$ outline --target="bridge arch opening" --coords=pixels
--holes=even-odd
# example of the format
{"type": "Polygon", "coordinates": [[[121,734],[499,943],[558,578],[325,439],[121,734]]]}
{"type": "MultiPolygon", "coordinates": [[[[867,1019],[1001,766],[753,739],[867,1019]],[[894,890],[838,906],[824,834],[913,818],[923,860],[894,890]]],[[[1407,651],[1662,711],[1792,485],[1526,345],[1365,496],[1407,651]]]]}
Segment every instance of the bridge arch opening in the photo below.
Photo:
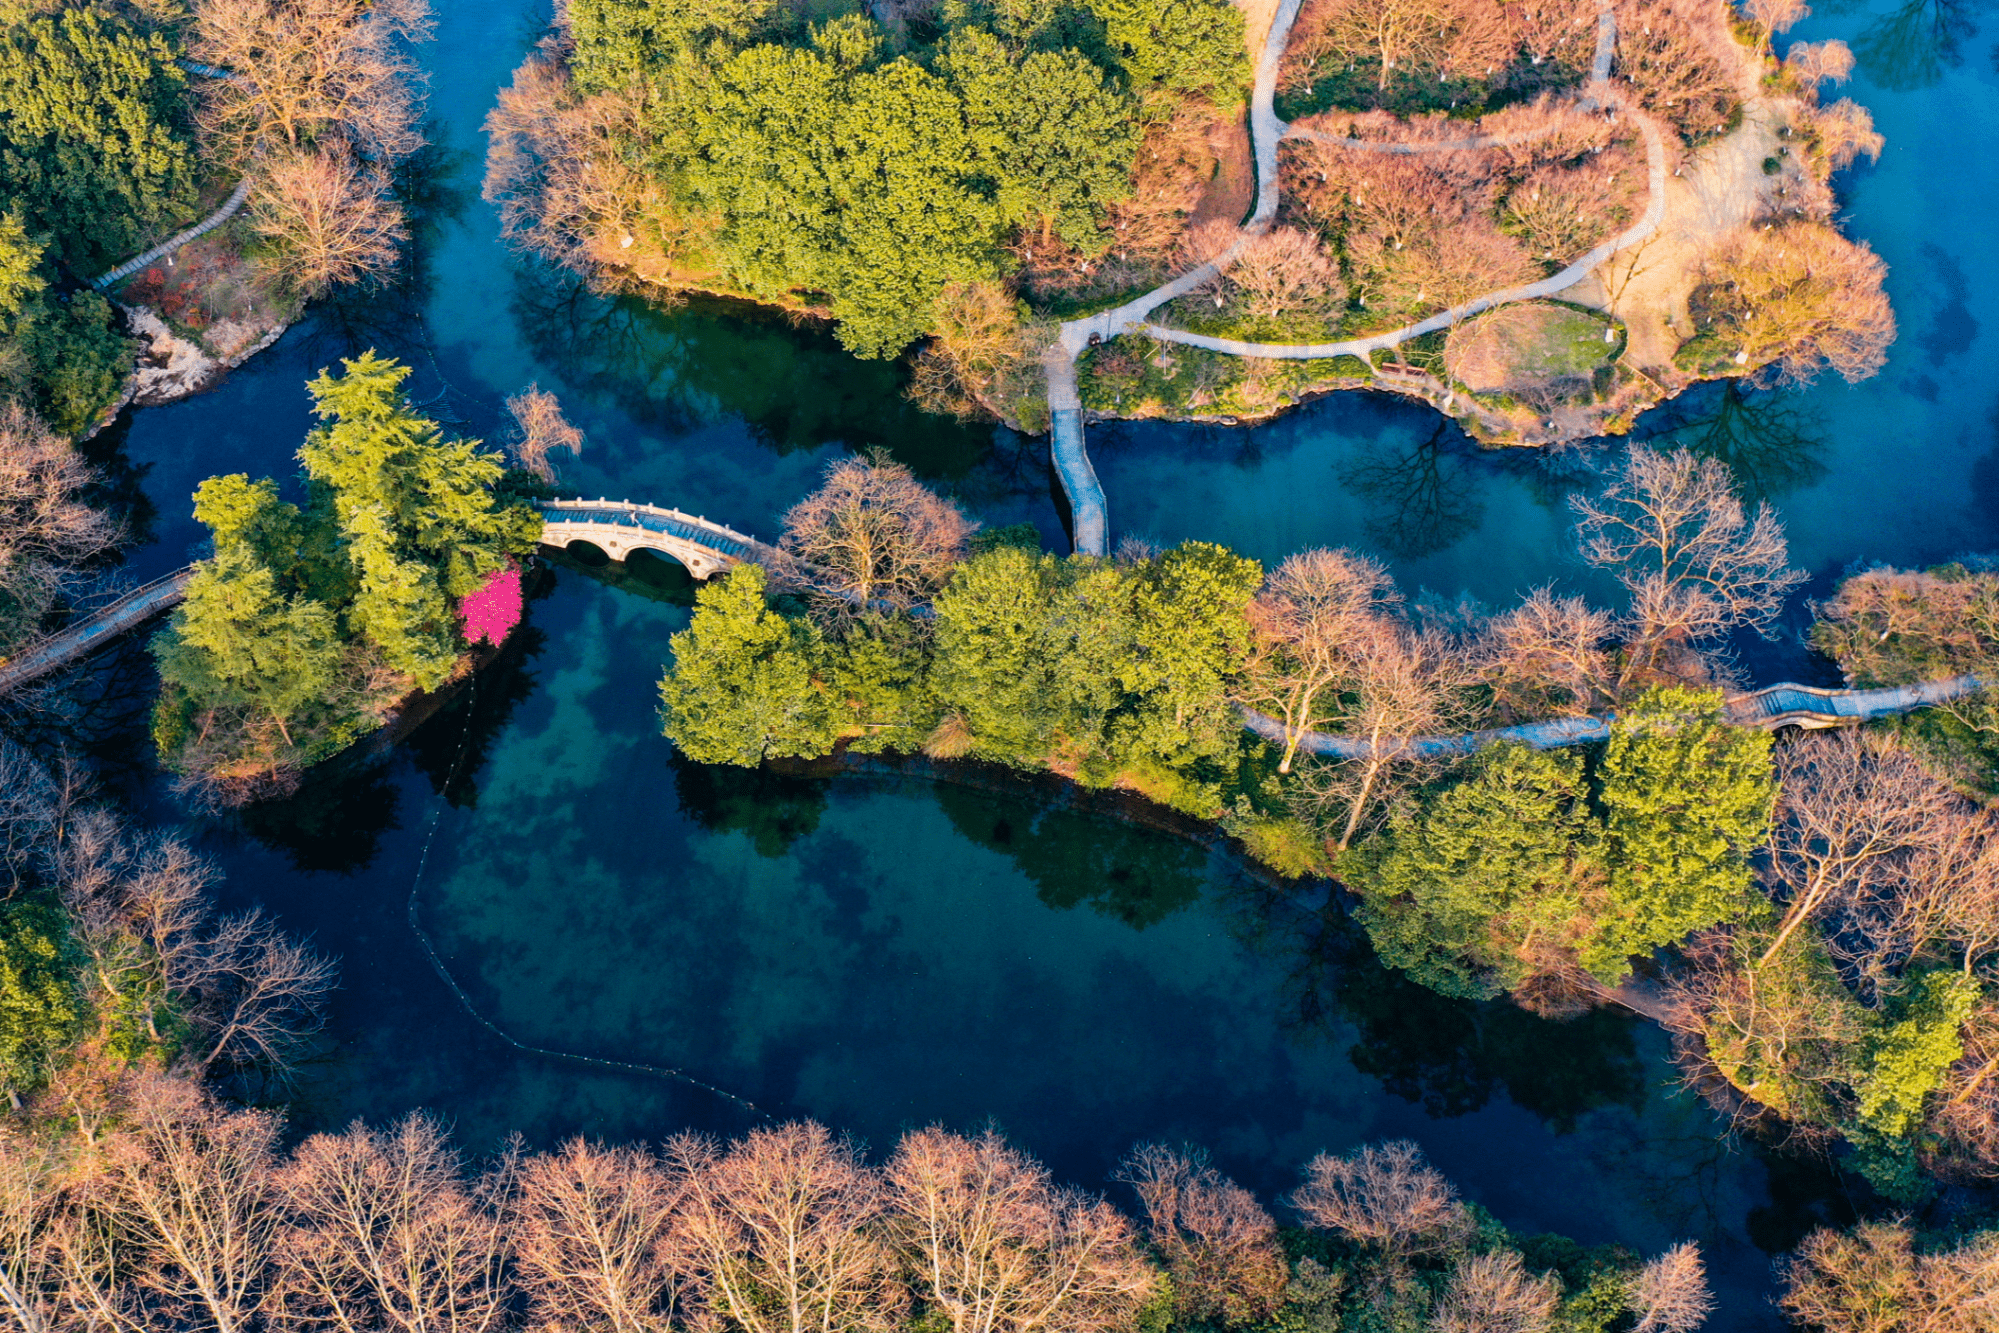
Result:
{"type": "Polygon", "coordinates": [[[635,581],[651,588],[664,591],[678,591],[691,588],[695,581],[693,574],[684,563],[668,552],[648,547],[639,547],[628,552],[624,562],[629,576],[635,581]]]}
{"type": "Polygon", "coordinates": [[[600,568],[611,563],[611,558],[602,548],[590,541],[578,539],[568,542],[563,549],[572,559],[589,568],[600,568]]]}

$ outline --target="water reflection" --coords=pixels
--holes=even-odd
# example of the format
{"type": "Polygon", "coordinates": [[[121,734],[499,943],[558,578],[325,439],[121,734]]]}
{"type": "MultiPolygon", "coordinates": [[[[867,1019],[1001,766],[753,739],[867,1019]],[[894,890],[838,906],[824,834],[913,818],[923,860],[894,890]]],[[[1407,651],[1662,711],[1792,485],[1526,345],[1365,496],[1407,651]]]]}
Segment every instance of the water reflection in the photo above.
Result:
{"type": "Polygon", "coordinates": [[[1685,448],[1700,457],[1717,459],[1731,467],[1745,500],[1777,500],[1791,491],[1816,484],[1828,474],[1824,457],[1830,446],[1825,416],[1794,391],[1747,388],[1741,380],[1731,378],[1690,391],[1648,418],[1644,442],[1661,449],[1685,448]]]}
{"type": "Polygon", "coordinates": [[[290,797],[251,804],[234,817],[240,831],[269,849],[283,854],[294,870],[305,873],[351,876],[363,873],[374,864],[385,836],[400,828],[398,790],[392,778],[392,759],[361,749],[310,769],[290,797]]]}
{"type": "Polygon", "coordinates": [[[857,361],[820,329],[797,326],[770,311],[694,296],[672,300],[595,294],[582,279],[539,263],[525,262],[514,273],[512,311],[534,356],[570,384],[599,397],[641,424],[663,432],[684,433],[728,417],[740,417],[755,440],[781,456],[839,441],[854,449],[881,445],[926,478],[955,478],[973,470],[990,444],[991,431],[920,412],[901,395],[907,371],[901,362],[857,361]]]}
{"type": "Polygon", "coordinates": [[[758,856],[772,860],[787,856],[799,839],[817,832],[827,807],[828,780],[779,774],[767,765],[755,769],[694,763],[676,751],[670,759],[679,811],[708,833],[745,833],[758,856]]]}
{"type": "Polygon", "coordinates": [[[1904,92],[1937,84],[1946,69],[1962,64],[1960,45],[1976,28],[1972,4],[1965,0],[1903,0],[1892,11],[1872,21],[1852,44],[1860,68],[1871,80],[1885,88],[1904,92]]]}
{"type": "Polygon", "coordinates": [[[1428,436],[1406,445],[1385,438],[1369,442],[1356,457],[1341,464],[1338,474],[1343,487],[1366,504],[1365,532],[1370,542],[1397,558],[1414,559],[1444,550],[1478,527],[1486,510],[1479,495],[1480,479],[1465,459],[1462,434],[1450,420],[1441,421],[1428,436]]]}
{"type": "Polygon", "coordinates": [[[1208,875],[1206,851],[1171,836],[1071,810],[994,801],[990,794],[946,782],[938,787],[937,802],[957,830],[976,845],[1004,853],[1035,886],[1040,901],[1063,912],[1082,906],[1138,930],[1158,923],[1198,902],[1208,875]]]}

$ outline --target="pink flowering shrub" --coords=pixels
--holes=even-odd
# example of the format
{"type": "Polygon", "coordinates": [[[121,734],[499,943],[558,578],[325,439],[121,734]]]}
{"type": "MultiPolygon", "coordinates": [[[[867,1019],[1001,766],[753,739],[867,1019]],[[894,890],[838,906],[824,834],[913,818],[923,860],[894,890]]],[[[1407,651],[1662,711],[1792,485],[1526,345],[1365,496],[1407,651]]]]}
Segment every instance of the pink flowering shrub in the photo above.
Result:
{"type": "Polygon", "coordinates": [[[524,607],[521,574],[518,568],[511,566],[491,573],[480,588],[463,599],[459,609],[464,621],[464,635],[468,644],[487,643],[500,644],[515,625],[521,621],[524,607]]]}

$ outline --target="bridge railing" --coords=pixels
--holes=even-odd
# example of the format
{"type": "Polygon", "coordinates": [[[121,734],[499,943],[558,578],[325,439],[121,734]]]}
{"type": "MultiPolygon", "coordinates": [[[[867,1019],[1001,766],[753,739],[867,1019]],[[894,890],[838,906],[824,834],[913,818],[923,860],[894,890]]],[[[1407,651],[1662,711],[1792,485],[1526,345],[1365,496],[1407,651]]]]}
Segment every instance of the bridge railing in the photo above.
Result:
{"type": "Polygon", "coordinates": [[[119,634],[180,601],[186,585],[197,567],[189,565],[153,580],[122,595],[72,625],[24,649],[0,665],[0,694],[28,682],[96,649],[100,641],[119,634]]]}
{"type": "Polygon", "coordinates": [[[555,511],[621,509],[631,512],[652,514],[712,532],[746,547],[759,547],[763,545],[754,535],[744,534],[723,524],[708,520],[703,516],[689,515],[678,509],[622,500],[614,502],[601,498],[596,501],[577,499],[540,501],[538,506],[545,516],[552,516],[555,511]]]}

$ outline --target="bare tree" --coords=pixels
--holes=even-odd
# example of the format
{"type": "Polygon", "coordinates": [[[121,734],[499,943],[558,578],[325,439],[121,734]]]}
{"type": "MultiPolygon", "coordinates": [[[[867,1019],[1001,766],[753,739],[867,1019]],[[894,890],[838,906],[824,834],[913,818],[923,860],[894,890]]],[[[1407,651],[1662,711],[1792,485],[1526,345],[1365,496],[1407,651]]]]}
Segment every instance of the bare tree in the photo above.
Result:
{"type": "Polygon", "coordinates": [[[1489,620],[1477,645],[1478,664],[1498,703],[1519,717],[1537,719],[1559,714],[1581,714],[1615,699],[1615,667],[1605,647],[1616,629],[1614,617],[1576,597],[1558,597],[1548,585],[1533,590],[1519,606],[1489,620]]]}
{"type": "Polygon", "coordinates": [[[1437,1333],[1541,1333],[1549,1327],[1561,1296],[1561,1283],[1554,1274],[1528,1275],[1517,1251],[1501,1250],[1466,1257],[1456,1264],[1431,1322],[1437,1333]]]}
{"type": "Polygon", "coordinates": [[[517,465],[546,481],[556,481],[557,473],[548,457],[556,449],[566,450],[572,458],[579,457],[584,438],[583,433],[567,421],[555,394],[542,390],[532,382],[527,388],[507,398],[504,404],[516,423],[507,440],[508,451],[517,465]]]}
{"type": "Polygon", "coordinates": [[[241,1333],[250,1328],[262,1297],[271,1237],[279,1219],[273,1196],[273,1159],[279,1121],[266,1112],[226,1109],[198,1084],[164,1075],[139,1074],[130,1081],[121,1131],[107,1140],[100,1207],[113,1211],[126,1244],[129,1281],[152,1296],[167,1317],[182,1325],[211,1326],[218,1333],[241,1333]]]}
{"type": "Polygon", "coordinates": [[[436,1119],[417,1112],[379,1133],[357,1122],[341,1135],[317,1134],[306,1140],[275,1178],[289,1221],[275,1241],[275,1272],[267,1307],[276,1328],[307,1333],[346,1333],[367,1328],[411,1333],[489,1333],[505,1320],[510,1294],[505,1279],[506,1237],[497,1219],[470,1193],[461,1176],[459,1160],[436,1119]]]}
{"type": "Polygon", "coordinates": [[[1287,1200],[1309,1226],[1337,1233],[1397,1259],[1444,1249],[1473,1230],[1474,1222],[1449,1181],[1426,1162],[1420,1148],[1408,1140],[1366,1146],[1347,1158],[1318,1154],[1305,1167],[1305,1183],[1287,1200]]]}
{"type": "Polygon", "coordinates": [[[915,1269],[918,1291],[950,1319],[953,1333],[1101,1333],[1124,1326],[1152,1290],[1154,1276],[1135,1247],[1129,1223],[1100,1199],[1053,1185],[1045,1168],[989,1130],[971,1140],[936,1127],[906,1133],[886,1168],[891,1229],[915,1269]]]}
{"type": "Polygon", "coordinates": [[[1316,235],[1293,227],[1278,227],[1247,240],[1226,271],[1226,284],[1242,294],[1244,309],[1253,316],[1270,317],[1296,310],[1337,311],[1345,307],[1347,297],[1336,260],[1325,254],[1316,235]]]}
{"type": "Polygon", "coordinates": [[[1345,61],[1374,61],[1378,90],[1385,90],[1391,78],[1401,74],[1426,74],[1434,78],[1478,78],[1510,64],[1518,41],[1501,8],[1461,0],[1317,0],[1299,21],[1293,41],[1296,54],[1310,60],[1329,55],[1345,61]]]}
{"type": "Polygon", "coordinates": [[[680,1140],[670,1147],[670,1159],[688,1181],[683,1223],[674,1233],[675,1261],[710,1314],[750,1333],[883,1333],[896,1327],[908,1300],[905,1290],[893,1280],[897,1259],[877,1228],[883,1209],[882,1184],[853,1147],[812,1123],[753,1131],[722,1155],[700,1140],[680,1140]]]}
{"type": "Polygon", "coordinates": [[[1712,640],[1740,626],[1766,631],[1804,574],[1787,566],[1788,549],[1781,523],[1766,502],[1751,517],[1745,513],[1726,464],[1681,450],[1669,454],[1635,446],[1600,497],[1573,496],[1578,544],[1585,560],[1612,573],[1631,594],[1630,644],[1618,683],[1620,691],[1643,673],[1655,670],[1668,645],[1712,640]]]}
{"type": "Polygon", "coordinates": [[[83,501],[83,492],[97,478],[94,471],[73,448],[24,406],[10,398],[0,398],[0,655],[8,654],[37,633],[43,620],[62,597],[78,588],[84,579],[77,566],[115,545],[122,535],[118,524],[83,501]]]}
{"type": "Polygon", "coordinates": [[[370,161],[389,163],[406,156],[422,145],[416,89],[423,76],[406,51],[406,43],[428,39],[432,25],[427,0],[198,0],[189,51],[192,59],[229,71],[229,77],[203,81],[199,121],[206,134],[233,162],[246,169],[272,155],[294,157],[334,139],[370,161]]]}
{"type": "Polygon", "coordinates": [[[1813,645],[1836,660],[1854,683],[1897,685],[1963,673],[1983,673],[1999,655],[1999,575],[1989,570],[1949,569],[1923,572],[1877,567],[1846,577],[1830,600],[1815,607],[1818,616],[1812,632],[1813,645]]]}
{"type": "Polygon", "coordinates": [[[576,1138],[556,1151],[527,1159],[518,1173],[509,1213],[518,1279],[530,1296],[530,1316],[535,1327],[551,1330],[603,1329],[611,1333],[668,1333],[678,1292],[669,1239],[686,1180],[639,1148],[594,1146],[576,1138]]]}
{"type": "Polygon", "coordinates": [[[1850,78],[1855,61],[1853,53],[1845,42],[1834,39],[1821,42],[1797,42],[1792,44],[1785,54],[1783,65],[1800,86],[1815,96],[1824,83],[1843,84],[1850,78]]]}
{"type": "Polygon", "coordinates": [[[1280,1305],[1289,1278],[1273,1220],[1248,1191],[1217,1173],[1201,1152],[1151,1144],[1138,1147],[1121,1166],[1117,1178],[1131,1184],[1145,1208],[1152,1245],[1166,1259],[1172,1279],[1174,1299],[1184,1319],[1199,1322],[1217,1319],[1232,1327],[1268,1319],[1280,1305]]]}
{"type": "Polygon", "coordinates": [[[70,1202],[59,1176],[59,1159],[51,1143],[36,1135],[11,1127],[0,1127],[0,1310],[19,1333],[50,1333],[61,1321],[61,1256],[53,1233],[66,1219],[70,1202]]]}
{"type": "Polygon", "coordinates": [[[1811,13],[1809,5],[1802,0],[1746,0],[1744,10],[1752,20],[1764,28],[1768,34],[1776,34],[1786,31],[1811,13]]]}
{"type": "Polygon", "coordinates": [[[322,1001],[335,984],[336,964],[281,931],[259,908],[223,919],[202,946],[203,972],[193,992],[198,1002],[190,1015],[207,1034],[208,1049],[197,1066],[204,1074],[217,1064],[256,1066],[275,1072],[283,1071],[323,1024],[322,1001]]]}
{"type": "Polygon", "coordinates": [[[1698,1245],[1688,1242],[1673,1247],[1646,1263],[1639,1273],[1628,1297],[1631,1311],[1639,1317],[1632,1333],[1690,1333],[1702,1325],[1716,1304],[1706,1281],[1704,1265],[1698,1245]]]}
{"type": "Polygon", "coordinates": [[[1760,966],[1776,955],[1800,925],[1833,909],[1855,910],[1888,886],[1904,884],[1920,853],[1939,851],[1968,812],[1968,803],[1932,776],[1895,739],[1873,733],[1845,731],[1803,739],[1781,748],[1776,755],[1780,787],[1766,865],[1769,885],[1789,900],[1760,966]]]}
{"type": "Polygon", "coordinates": [[[1349,674],[1348,647],[1397,610],[1401,602],[1385,567],[1377,560],[1348,551],[1320,549],[1294,554],[1267,577],[1264,587],[1248,610],[1253,642],[1245,669],[1242,702],[1274,714],[1286,727],[1287,737],[1278,771],[1289,773],[1303,733],[1331,719],[1332,691],[1349,674]]]}
{"type": "Polygon", "coordinates": [[[1743,54],[1728,31],[1726,7],[1717,0],[1622,0],[1616,5],[1617,33],[1614,74],[1630,81],[1644,110],[1675,125],[1688,140],[1706,138],[1724,129],[1740,100],[1738,72],[1743,54]]]}
{"type": "MultiPolygon", "coordinates": [[[[1823,172],[1828,173],[1844,168],[1862,156],[1877,161],[1885,146],[1885,137],[1875,130],[1870,111],[1849,99],[1843,98],[1833,104],[1813,109],[1809,114],[1808,124],[1823,172]]],[[[1870,327],[1878,327],[1878,312],[1869,311],[1870,327]]],[[[1864,274],[1848,280],[1861,282],[1861,291],[1865,295],[1864,274]]]]}
{"type": "Polygon", "coordinates": [[[1912,1230],[1905,1221],[1865,1222],[1844,1233],[1822,1228],[1808,1236],[1781,1269],[1783,1309],[1797,1322],[1831,1333],[1904,1333],[1905,1329],[1934,1333],[1970,1333],[1988,1326],[1995,1307],[1993,1279],[1999,1275],[1999,1236],[1985,1231],[1942,1253],[1917,1254],[1912,1230]]]}
{"type": "Polygon", "coordinates": [[[1887,266],[1865,244],[1851,241],[1823,222],[1796,220],[1769,227],[1740,229],[1722,238],[1702,260],[1702,284],[1692,299],[1698,323],[1735,352],[1735,364],[1767,368],[1780,383],[1808,383],[1827,367],[1851,383],[1871,376],[1885,364],[1886,350],[1897,334],[1893,311],[1883,290],[1887,266]]]}
{"type": "Polygon", "coordinates": [[[787,584],[805,589],[818,613],[837,622],[871,610],[903,611],[928,601],[944,586],[977,525],[955,505],[922,485],[907,468],[878,450],[868,454],[838,459],[828,465],[822,486],[786,512],[781,548],[790,559],[776,574],[787,584]]]}
{"type": "Polygon", "coordinates": [[[916,362],[909,394],[923,409],[967,418],[985,414],[1022,424],[1046,422],[1045,379],[1039,358],[1049,343],[1050,331],[1044,323],[1022,320],[1014,296],[996,281],[946,284],[933,304],[933,337],[916,362]]]}
{"type": "Polygon", "coordinates": [[[316,297],[332,287],[383,277],[394,267],[407,232],[400,206],[388,197],[388,178],[377,168],[359,162],[348,149],[337,145],[272,158],[259,174],[251,199],[253,226],[274,248],[266,263],[276,278],[302,298],[316,297]]]}

